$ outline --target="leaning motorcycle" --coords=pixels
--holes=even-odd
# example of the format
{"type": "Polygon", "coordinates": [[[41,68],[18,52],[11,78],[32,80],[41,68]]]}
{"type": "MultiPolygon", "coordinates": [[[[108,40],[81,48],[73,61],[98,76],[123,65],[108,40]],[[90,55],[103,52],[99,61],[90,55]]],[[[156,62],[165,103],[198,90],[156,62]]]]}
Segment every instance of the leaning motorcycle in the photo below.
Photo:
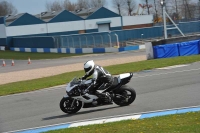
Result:
{"type": "Polygon", "coordinates": [[[133,75],[133,73],[125,73],[120,75],[114,78],[112,87],[106,88],[106,84],[103,83],[98,86],[97,85],[96,92],[94,93],[90,93],[88,88],[90,88],[90,87],[93,83],[92,79],[90,79],[84,80],[75,78],[70,82],[67,84],[66,91],[66,95],[61,99],[60,104],[60,109],[65,113],[72,114],[77,112],[82,108],[90,108],[112,104],[112,102],[120,106],[125,106],[129,105],[134,101],[136,97],[136,93],[134,89],[125,84],[129,83],[133,75]]]}

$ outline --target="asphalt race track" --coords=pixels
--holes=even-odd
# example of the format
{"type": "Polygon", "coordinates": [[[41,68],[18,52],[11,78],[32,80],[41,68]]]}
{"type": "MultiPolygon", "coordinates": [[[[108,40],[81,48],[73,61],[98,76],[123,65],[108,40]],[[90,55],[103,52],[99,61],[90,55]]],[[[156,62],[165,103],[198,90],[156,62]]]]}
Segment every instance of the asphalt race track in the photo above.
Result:
{"type": "MultiPolygon", "coordinates": [[[[100,60],[111,59],[115,59],[120,57],[121,58],[132,56],[146,55],[146,54],[145,50],[141,50],[137,51],[131,51],[116,53],[95,54],[89,54],[84,56],[72,57],[68,58],[68,57],[56,59],[37,60],[31,60],[31,65],[28,65],[28,59],[26,60],[14,60],[15,64],[15,67],[11,66],[11,60],[5,60],[6,64],[6,67],[0,67],[0,73],[13,72],[13,71],[28,70],[33,69],[50,67],[57,66],[73,64],[78,63],[83,63],[89,60],[100,61],[100,60]]],[[[2,63],[2,59],[0,59],[1,64],[2,63]]]]}
{"type": "Polygon", "coordinates": [[[136,73],[128,85],[134,87],[137,93],[137,97],[135,102],[129,106],[125,107],[120,107],[116,105],[112,105],[101,107],[94,108],[90,109],[81,109],[77,114],[73,115],[68,115],[63,113],[59,108],[59,104],[60,100],[65,93],[65,86],[27,93],[20,94],[0,97],[0,132],[4,132],[24,129],[43,126],[55,124],[75,121],[95,118],[135,113],[167,109],[200,105],[200,63],[194,63],[184,67],[169,69],[146,71],[136,73]]]}

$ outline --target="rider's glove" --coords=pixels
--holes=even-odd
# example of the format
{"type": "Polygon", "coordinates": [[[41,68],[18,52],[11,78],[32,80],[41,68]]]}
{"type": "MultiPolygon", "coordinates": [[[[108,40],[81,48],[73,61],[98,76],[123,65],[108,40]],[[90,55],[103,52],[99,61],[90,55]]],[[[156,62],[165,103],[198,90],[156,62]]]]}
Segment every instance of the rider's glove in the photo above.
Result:
{"type": "Polygon", "coordinates": [[[84,76],[80,79],[85,80],[86,78],[86,76],[84,76]]]}

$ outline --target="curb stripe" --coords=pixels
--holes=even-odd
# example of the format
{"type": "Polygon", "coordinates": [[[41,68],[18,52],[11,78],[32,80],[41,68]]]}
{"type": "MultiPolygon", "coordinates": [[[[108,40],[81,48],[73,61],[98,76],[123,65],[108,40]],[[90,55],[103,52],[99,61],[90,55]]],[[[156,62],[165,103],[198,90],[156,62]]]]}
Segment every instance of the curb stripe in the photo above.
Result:
{"type": "Polygon", "coordinates": [[[140,118],[139,119],[149,118],[154,117],[168,115],[175,114],[178,112],[175,110],[170,111],[158,112],[146,114],[142,114],[140,118]]]}
{"type": "Polygon", "coordinates": [[[71,124],[67,124],[65,125],[61,125],[52,127],[42,128],[36,129],[28,130],[17,132],[15,133],[38,133],[45,132],[53,130],[64,129],[69,127],[70,125],[71,124]]]}
{"type": "Polygon", "coordinates": [[[7,133],[15,132],[18,133],[30,133],[34,132],[35,133],[39,133],[53,130],[64,129],[72,127],[76,127],[89,125],[100,124],[106,123],[119,121],[126,120],[135,120],[139,119],[150,118],[160,116],[170,115],[174,114],[178,114],[190,112],[196,112],[200,111],[200,106],[196,106],[194,107],[190,107],[175,109],[171,109],[163,110],[159,111],[149,112],[138,114],[126,116],[114,116],[111,118],[103,118],[94,120],[90,120],[78,122],[70,123],[60,124],[49,126],[39,127],[30,129],[26,129],[19,131],[21,130],[8,132],[7,133]]]}
{"type": "Polygon", "coordinates": [[[48,53],[73,53],[77,54],[86,53],[99,53],[116,52],[120,52],[134,50],[138,50],[145,49],[145,45],[138,45],[136,46],[130,46],[118,48],[111,47],[105,48],[69,48],[71,49],[67,48],[15,48],[11,47],[10,50],[14,51],[27,52],[38,52],[43,53],[41,52],[48,53]]]}

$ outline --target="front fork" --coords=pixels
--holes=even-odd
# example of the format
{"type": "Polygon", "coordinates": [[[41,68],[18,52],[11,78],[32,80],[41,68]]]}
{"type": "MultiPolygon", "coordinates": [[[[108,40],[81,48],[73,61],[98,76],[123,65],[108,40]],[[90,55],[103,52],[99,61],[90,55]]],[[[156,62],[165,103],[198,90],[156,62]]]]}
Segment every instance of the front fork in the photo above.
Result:
{"type": "MultiPolygon", "coordinates": [[[[72,108],[74,104],[74,103],[77,99],[73,98],[73,100],[71,106],[72,108]]],[[[69,96],[67,94],[62,98],[68,98],[69,96]]],[[[83,101],[79,101],[82,102],[82,108],[84,104],[84,102],[83,101]]]]}
{"type": "Polygon", "coordinates": [[[76,99],[73,98],[73,102],[72,102],[71,106],[72,108],[76,99]]]}

